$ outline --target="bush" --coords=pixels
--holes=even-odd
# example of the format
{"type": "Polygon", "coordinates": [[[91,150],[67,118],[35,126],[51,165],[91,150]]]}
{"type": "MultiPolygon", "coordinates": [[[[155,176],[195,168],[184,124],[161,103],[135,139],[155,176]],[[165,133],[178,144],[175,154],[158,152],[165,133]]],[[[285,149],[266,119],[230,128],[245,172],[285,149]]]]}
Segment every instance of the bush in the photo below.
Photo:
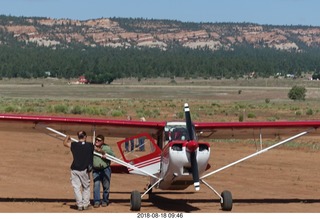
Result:
{"type": "Polygon", "coordinates": [[[111,113],[112,117],[120,117],[124,115],[122,111],[120,110],[113,110],[111,113]]]}
{"type": "Polygon", "coordinates": [[[306,93],[306,89],[305,87],[294,85],[296,86],[292,87],[288,94],[288,97],[293,100],[295,101],[298,100],[305,100],[306,93]]]}
{"type": "Polygon", "coordinates": [[[244,117],[243,114],[240,114],[238,118],[239,122],[243,122],[244,121],[244,117]]]}
{"type": "Polygon", "coordinates": [[[7,113],[11,112],[15,112],[15,107],[11,106],[6,106],[8,107],[5,107],[4,111],[7,113]]]}
{"type": "Polygon", "coordinates": [[[83,111],[81,106],[77,105],[75,106],[71,109],[71,113],[74,114],[82,114],[83,111]]]}
{"type": "Polygon", "coordinates": [[[53,108],[53,111],[56,113],[64,113],[64,114],[68,113],[68,106],[63,104],[57,104],[59,105],[55,105],[53,108]]]}
{"type": "Polygon", "coordinates": [[[313,110],[309,108],[308,110],[307,108],[306,115],[313,115],[313,110]]]}

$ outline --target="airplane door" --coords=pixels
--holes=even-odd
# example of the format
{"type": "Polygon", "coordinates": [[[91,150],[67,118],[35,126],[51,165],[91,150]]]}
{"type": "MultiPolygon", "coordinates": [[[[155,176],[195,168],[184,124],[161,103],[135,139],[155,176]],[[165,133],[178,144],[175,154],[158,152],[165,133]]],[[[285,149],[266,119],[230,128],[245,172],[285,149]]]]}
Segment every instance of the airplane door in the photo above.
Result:
{"type": "MultiPolygon", "coordinates": [[[[122,157],[124,161],[133,165],[137,167],[142,168],[146,171],[153,174],[159,172],[160,166],[160,162],[161,150],[152,137],[147,133],[141,133],[141,134],[127,138],[118,142],[117,143],[119,149],[122,157]]],[[[130,173],[143,174],[138,171],[128,169],[130,173]]]]}

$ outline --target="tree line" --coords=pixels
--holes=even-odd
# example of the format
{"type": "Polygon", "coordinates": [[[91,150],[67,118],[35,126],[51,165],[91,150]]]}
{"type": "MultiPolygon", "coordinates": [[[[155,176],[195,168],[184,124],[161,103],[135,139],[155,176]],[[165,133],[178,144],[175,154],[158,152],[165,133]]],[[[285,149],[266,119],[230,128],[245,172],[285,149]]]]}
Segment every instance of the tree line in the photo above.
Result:
{"type": "Polygon", "coordinates": [[[33,45],[26,45],[22,47],[18,45],[0,45],[0,77],[15,78],[15,77],[28,78],[41,78],[50,76],[53,77],[70,79],[85,75],[88,80],[92,83],[111,83],[114,79],[129,77],[143,78],[162,77],[174,77],[195,78],[199,77],[210,78],[241,78],[255,71],[255,77],[269,77],[279,75],[280,72],[283,75],[292,74],[299,78],[304,73],[309,72],[319,75],[320,69],[320,50],[315,48],[309,49],[305,52],[289,52],[268,48],[263,48],[257,49],[249,45],[236,47],[231,51],[225,50],[213,51],[208,48],[200,49],[191,49],[176,45],[171,45],[168,49],[164,51],[157,48],[134,48],[88,47],[81,45],[74,45],[67,49],[58,47],[54,49],[46,47],[41,47],[33,45]]]}

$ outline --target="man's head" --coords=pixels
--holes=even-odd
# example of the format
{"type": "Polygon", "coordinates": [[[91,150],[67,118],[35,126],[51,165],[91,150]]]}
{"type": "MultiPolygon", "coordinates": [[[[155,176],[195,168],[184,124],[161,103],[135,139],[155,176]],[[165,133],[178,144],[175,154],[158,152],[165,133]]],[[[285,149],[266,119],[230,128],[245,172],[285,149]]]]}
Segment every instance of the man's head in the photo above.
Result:
{"type": "Polygon", "coordinates": [[[77,134],[79,140],[84,139],[87,137],[86,132],[84,131],[79,131],[77,134]]]}
{"type": "Polygon", "coordinates": [[[100,146],[103,144],[104,144],[104,136],[102,135],[97,135],[95,139],[95,145],[100,146]]]}

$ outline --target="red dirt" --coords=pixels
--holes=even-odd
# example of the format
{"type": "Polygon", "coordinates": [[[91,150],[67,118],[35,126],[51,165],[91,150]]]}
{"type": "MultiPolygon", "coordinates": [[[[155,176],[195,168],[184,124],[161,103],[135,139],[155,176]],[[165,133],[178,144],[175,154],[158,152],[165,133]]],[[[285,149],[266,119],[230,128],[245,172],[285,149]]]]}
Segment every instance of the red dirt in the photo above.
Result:
{"type": "MultiPolygon", "coordinates": [[[[232,212],[258,212],[295,212],[320,213],[320,192],[319,185],[320,181],[319,164],[320,151],[314,151],[310,149],[290,149],[282,147],[270,151],[209,177],[206,181],[220,192],[226,189],[230,190],[233,195],[234,203],[232,212]]],[[[43,133],[24,134],[1,131],[0,136],[1,141],[0,170],[0,212],[22,212],[43,213],[61,212],[65,213],[78,212],[74,208],[75,204],[73,192],[69,178],[70,173],[69,168],[72,157],[68,149],[62,146],[62,141],[48,136],[43,133]]],[[[199,193],[191,187],[184,191],[168,191],[154,190],[156,198],[148,201],[148,196],[143,197],[141,212],[147,212],[222,213],[218,197],[202,183],[199,193]]],[[[113,174],[111,183],[110,206],[103,208],[91,209],[90,213],[108,212],[117,213],[130,213],[130,192],[136,189],[142,192],[144,187],[149,180],[145,177],[133,175],[113,174]]],[[[243,143],[214,143],[211,150],[211,171],[231,162],[255,152],[255,147],[242,144],[243,143]]]]}

